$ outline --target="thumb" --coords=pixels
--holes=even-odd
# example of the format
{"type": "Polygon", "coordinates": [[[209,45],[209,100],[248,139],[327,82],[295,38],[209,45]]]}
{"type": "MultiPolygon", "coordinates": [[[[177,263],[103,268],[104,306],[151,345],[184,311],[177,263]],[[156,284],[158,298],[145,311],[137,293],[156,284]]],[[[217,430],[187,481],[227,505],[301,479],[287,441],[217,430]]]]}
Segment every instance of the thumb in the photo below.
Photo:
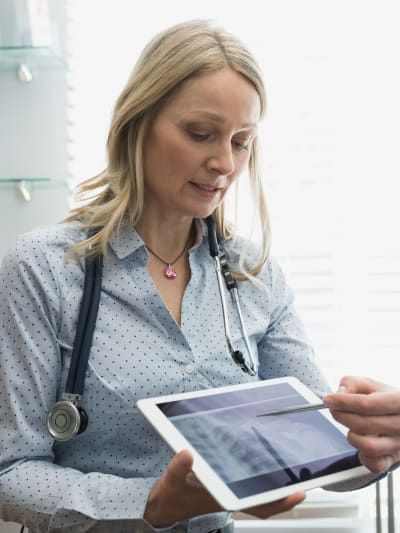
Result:
{"type": "Polygon", "coordinates": [[[172,459],[168,465],[165,475],[168,477],[171,482],[176,482],[184,480],[187,474],[191,471],[193,463],[193,458],[190,452],[186,450],[177,453],[172,459]]]}

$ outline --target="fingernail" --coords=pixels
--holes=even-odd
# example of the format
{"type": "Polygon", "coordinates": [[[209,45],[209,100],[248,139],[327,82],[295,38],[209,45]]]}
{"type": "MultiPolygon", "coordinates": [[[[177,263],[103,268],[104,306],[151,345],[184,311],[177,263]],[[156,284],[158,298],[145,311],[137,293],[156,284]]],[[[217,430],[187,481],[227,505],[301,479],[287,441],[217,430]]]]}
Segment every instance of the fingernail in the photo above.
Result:
{"type": "Polygon", "coordinates": [[[186,451],[181,451],[178,456],[178,460],[180,464],[186,466],[188,462],[188,458],[186,453],[184,452],[186,451]]]}
{"type": "Polygon", "coordinates": [[[347,388],[343,385],[339,386],[339,387],[337,391],[339,393],[345,393],[347,392],[347,388]]]}
{"type": "Polygon", "coordinates": [[[335,409],[336,405],[335,401],[332,399],[326,399],[325,398],[324,403],[329,409],[335,409]]]}

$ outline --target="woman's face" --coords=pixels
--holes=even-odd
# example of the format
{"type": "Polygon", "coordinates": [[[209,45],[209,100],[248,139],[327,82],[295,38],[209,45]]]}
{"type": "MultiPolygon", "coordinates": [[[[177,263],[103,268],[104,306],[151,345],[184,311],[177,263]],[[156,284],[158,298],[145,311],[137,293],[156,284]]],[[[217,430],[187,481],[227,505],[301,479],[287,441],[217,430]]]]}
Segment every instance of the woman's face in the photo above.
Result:
{"type": "Polygon", "coordinates": [[[259,97],[253,85],[238,73],[228,67],[187,80],[164,105],[150,126],[144,145],[145,201],[145,212],[149,215],[158,213],[167,216],[186,216],[203,218],[211,214],[222,200],[230,186],[248,165],[252,142],[257,132],[257,127],[260,115],[260,104],[259,97]]]}

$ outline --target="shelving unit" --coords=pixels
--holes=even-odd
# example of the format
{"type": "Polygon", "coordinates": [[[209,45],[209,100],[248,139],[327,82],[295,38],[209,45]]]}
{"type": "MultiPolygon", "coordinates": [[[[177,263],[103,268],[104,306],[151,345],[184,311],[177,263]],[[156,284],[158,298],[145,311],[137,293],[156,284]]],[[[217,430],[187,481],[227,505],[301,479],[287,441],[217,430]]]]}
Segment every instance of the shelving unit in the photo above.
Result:
{"type": "Polygon", "coordinates": [[[53,48],[47,47],[37,47],[21,46],[13,47],[0,47],[0,71],[15,70],[19,80],[26,83],[32,81],[35,72],[39,69],[53,69],[62,68],[66,65],[63,59],[53,48]]]}
{"type": "Polygon", "coordinates": [[[37,186],[56,187],[67,187],[67,183],[64,181],[54,179],[46,177],[29,177],[7,178],[0,178],[0,187],[8,186],[10,185],[15,187],[21,199],[26,202],[30,202],[32,199],[32,195],[34,190],[37,186]]]}

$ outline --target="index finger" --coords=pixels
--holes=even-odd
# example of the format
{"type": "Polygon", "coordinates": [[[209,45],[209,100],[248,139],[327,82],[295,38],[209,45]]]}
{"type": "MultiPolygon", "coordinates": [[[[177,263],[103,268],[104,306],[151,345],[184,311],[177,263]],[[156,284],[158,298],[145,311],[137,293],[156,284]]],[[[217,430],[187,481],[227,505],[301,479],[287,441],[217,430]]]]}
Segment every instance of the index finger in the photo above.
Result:
{"type": "Polygon", "coordinates": [[[375,416],[380,415],[393,415],[400,414],[400,391],[391,391],[389,392],[376,392],[368,394],[347,393],[339,392],[330,394],[325,397],[323,401],[330,409],[338,410],[355,413],[363,415],[375,416]]]}
{"type": "Polygon", "coordinates": [[[339,390],[344,388],[347,392],[359,394],[368,394],[376,392],[387,392],[396,390],[394,387],[382,382],[380,382],[370,378],[358,376],[347,375],[343,377],[340,381],[340,385],[339,390]]]}

